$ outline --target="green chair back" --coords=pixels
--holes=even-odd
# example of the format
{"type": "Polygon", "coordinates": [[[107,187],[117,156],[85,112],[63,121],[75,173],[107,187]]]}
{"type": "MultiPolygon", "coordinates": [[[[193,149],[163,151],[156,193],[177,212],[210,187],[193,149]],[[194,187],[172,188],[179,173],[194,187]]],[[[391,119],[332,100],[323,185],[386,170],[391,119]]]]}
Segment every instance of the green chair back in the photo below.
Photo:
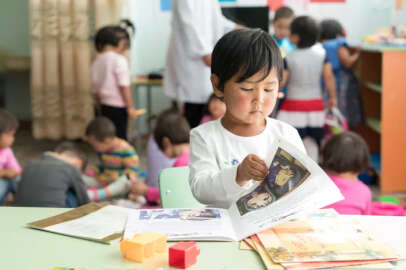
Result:
{"type": "Polygon", "coordinates": [[[205,206],[199,203],[194,197],[191,191],[188,180],[189,174],[189,167],[175,167],[173,168],[169,168],[162,170],[159,176],[159,183],[161,204],[162,208],[204,208],[205,206]]]}

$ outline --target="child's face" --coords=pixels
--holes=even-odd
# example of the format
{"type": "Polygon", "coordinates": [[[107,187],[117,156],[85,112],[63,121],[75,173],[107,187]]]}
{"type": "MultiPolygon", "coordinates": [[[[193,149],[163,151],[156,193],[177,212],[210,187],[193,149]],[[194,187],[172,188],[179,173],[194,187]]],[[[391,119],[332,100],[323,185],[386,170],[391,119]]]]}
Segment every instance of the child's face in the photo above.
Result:
{"type": "Polygon", "coordinates": [[[117,48],[116,46],[116,51],[118,54],[125,55],[126,51],[129,49],[128,42],[127,40],[123,39],[122,38],[119,42],[117,48]]]}
{"type": "Polygon", "coordinates": [[[10,130],[12,131],[4,132],[4,133],[0,135],[0,149],[11,147],[15,139],[15,130],[10,130]]]}
{"type": "Polygon", "coordinates": [[[103,141],[102,142],[98,140],[93,136],[88,136],[86,139],[89,144],[91,145],[94,150],[101,153],[101,152],[105,152],[111,149],[111,142],[112,138],[107,138],[103,141]]]}
{"type": "Polygon", "coordinates": [[[223,119],[236,126],[234,128],[243,127],[245,128],[250,127],[262,127],[264,124],[264,119],[270,115],[275,105],[277,98],[279,85],[279,81],[277,76],[277,72],[275,68],[273,68],[266,78],[260,81],[264,75],[262,71],[255,74],[243,82],[237,82],[238,78],[238,74],[234,75],[230,80],[225,83],[224,92],[215,87],[216,83],[217,77],[212,74],[212,78],[215,94],[219,97],[223,97],[224,102],[226,105],[226,112],[223,119]]]}
{"type": "Polygon", "coordinates": [[[283,39],[289,37],[290,33],[290,25],[293,19],[294,18],[281,18],[273,22],[274,32],[275,36],[280,39],[283,39]]]}
{"type": "Polygon", "coordinates": [[[213,119],[214,120],[215,120],[221,117],[225,114],[226,108],[226,104],[217,98],[213,98],[209,104],[209,111],[213,119]]]}

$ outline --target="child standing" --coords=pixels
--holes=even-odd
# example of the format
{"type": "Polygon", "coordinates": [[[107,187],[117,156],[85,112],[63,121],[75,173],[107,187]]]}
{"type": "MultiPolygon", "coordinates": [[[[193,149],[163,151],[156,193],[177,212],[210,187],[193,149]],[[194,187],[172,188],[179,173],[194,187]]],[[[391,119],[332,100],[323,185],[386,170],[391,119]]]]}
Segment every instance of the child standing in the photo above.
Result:
{"type": "Polygon", "coordinates": [[[269,34],[259,29],[242,29],[233,31],[223,36],[216,45],[212,54],[211,79],[215,95],[223,99],[226,105],[226,111],[224,117],[192,129],[190,136],[190,169],[189,182],[193,193],[197,200],[204,204],[217,207],[228,208],[232,202],[243,193],[259,184],[268,175],[268,166],[272,160],[272,156],[267,152],[279,137],[284,137],[301,150],[305,152],[303,144],[296,130],[288,124],[268,117],[275,105],[278,94],[279,83],[282,79],[283,65],[280,50],[269,34]]]}
{"type": "Polygon", "coordinates": [[[209,99],[208,101],[207,108],[207,112],[203,117],[200,123],[201,124],[214,120],[216,120],[224,115],[226,109],[225,106],[224,102],[214,94],[212,94],[209,99]]]}
{"type": "Polygon", "coordinates": [[[308,16],[301,16],[294,19],[291,25],[291,34],[290,39],[292,43],[297,45],[298,49],[288,54],[286,60],[288,68],[288,79],[289,89],[287,93],[286,99],[282,105],[277,118],[292,125],[297,128],[301,138],[310,137],[320,146],[323,135],[323,127],[325,118],[324,107],[322,98],[321,79],[323,78],[330,97],[328,103],[328,107],[330,108],[336,105],[336,91],[334,77],[332,72],[331,65],[326,59],[326,54],[321,45],[317,43],[319,32],[318,26],[315,20],[308,16]]]}
{"type": "MultiPolygon", "coordinates": [[[[273,25],[274,33],[272,36],[278,45],[281,50],[282,57],[285,59],[288,53],[297,48],[289,41],[290,29],[290,25],[294,18],[294,13],[292,9],[288,7],[284,6],[277,9],[274,16],[273,21],[273,25]]],[[[287,74],[287,70],[286,61],[284,61],[284,72],[283,79],[280,84],[281,92],[275,109],[272,116],[276,116],[280,109],[281,104],[282,104],[286,97],[287,88],[286,86],[287,74]]]]}
{"type": "Polygon", "coordinates": [[[371,192],[367,186],[358,179],[358,174],[369,166],[369,151],[366,143],[360,136],[352,132],[344,132],[335,135],[329,139],[323,148],[322,153],[322,166],[340,190],[345,199],[326,207],[327,208],[333,208],[341,214],[345,214],[366,215],[370,214],[371,208],[371,201],[372,197],[371,192]]]}
{"type": "Polygon", "coordinates": [[[98,201],[107,199],[128,193],[131,189],[131,183],[129,179],[133,178],[136,179],[139,171],[139,159],[133,147],[126,141],[116,136],[116,130],[112,121],[105,117],[98,117],[88,124],[86,131],[86,138],[90,145],[100,154],[101,160],[101,164],[99,168],[92,170],[87,170],[86,173],[90,176],[94,177],[97,182],[95,186],[88,189],[89,198],[93,201],[98,201]]]}
{"type": "MultiPolygon", "coordinates": [[[[116,128],[118,137],[126,140],[127,136],[127,125],[128,117],[135,118],[137,114],[133,104],[130,86],[130,74],[127,60],[124,55],[126,51],[130,48],[130,36],[127,30],[120,26],[105,26],[96,33],[95,42],[95,47],[99,54],[93,63],[91,69],[91,79],[94,93],[95,105],[102,115],[110,119],[114,124],[116,128]]],[[[130,27],[134,28],[132,24],[126,21],[130,27]]]]}
{"type": "Polygon", "coordinates": [[[87,158],[83,151],[74,144],[69,142],[63,142],[57,146],[53,152],[46,152],[41,157],[30,162],[24,169],[15,198],[15,205],[20,206],[53,207],[76,207],[85,204],[89,202],[85,184],[82,179],[82,171],[85,167],[87,162],[87,158]]]}
{"type": "Polygon", "coordinates": [[[274,32],[272,36],[282,51],[282,57],[285,57],[288,53],[297,47],[289,41],[290,29],[290,25],[294,18],[294,11],[288,7],[284,6],[279,8],[275,12],[275,14],[272,22],[273,26],[274,32]]]}
{"type": "Polygon", "coordinates": [[[15,133],[18,127],[18,122],[16,118],[11,114],[5,110],[0,109],[0,205],[3,205],[6,199],[9,192],[16,192],[19,180],[19,176],[22,171],[18,162],[15,157],[11,147],[14,141],[15,137],[15,133]]]}
{"type": "MultiPolygon", "coordinates": [[[[180,113],[173,110],[172,108],[161,113],[158,118],[154,132],[154,138],[157,143],[160,150],[169,158],[176,158],[176,159],[172,167],[176,167],[187,166],[189,162],[189,139],[190,127],[186,119],[180,113]]],[[[132,193],[129,198],[134,198],[139,195],[145,196],[148,203],[158,203],[160,198],[159,189],[156,187],[148,186],[142,181],[135,180],[133,182],[132,193]]]]}
{"type": "Polygon", "coordinates": [[[343,28],[337,20],[331,19],[326,19],[321,22],[321,33],[320,38],[327,55],[327,60],[331,63],[336,83],[338,106],[338,108],[344,116],[351,127],[358,125],[363,122],[362,103],[358,82],[351,69],[358,59],[360,54],[359,50],[351,54],[346,41],[343,28]]]}

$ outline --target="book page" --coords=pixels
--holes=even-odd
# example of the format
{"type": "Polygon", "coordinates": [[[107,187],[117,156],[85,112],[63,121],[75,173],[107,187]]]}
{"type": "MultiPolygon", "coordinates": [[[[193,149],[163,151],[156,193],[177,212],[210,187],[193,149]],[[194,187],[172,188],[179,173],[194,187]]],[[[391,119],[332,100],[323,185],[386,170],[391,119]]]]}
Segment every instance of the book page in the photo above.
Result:
{"type": "Polygon", "coordinates": [[[168,240],[217,240],[230,241],[235,240],[235,236],[231,222],[225,209],[209,208],[201,209],[156,209],[134,210],[129,214],[124,235],[125,238],[131,238],[137,233],[149,232],[149,231],[166,234],[168,240]]]}
{"type": "Polygon", "coordinates": [[[79,218],[42,228],[44,230],[67,235],[84,238],[103,241],[103,239],[112,235],[117,235],[122,234],[126,221],[129,209],[109,205],[89,214],[79,218]]]}
{"type": "Polygon", "coordinates": [[[344,198],[337,187],[318,165],[308,156],[285,140],[280,137],[275,145],[269,151],[274,154],[269,170],[270,172],[266,179],[255,186],[251,190],[234,202],[228,210],[239,240],[287,220],[292,218],[299,213],[308,212],[318,209],[336,202],[344,198]]]}

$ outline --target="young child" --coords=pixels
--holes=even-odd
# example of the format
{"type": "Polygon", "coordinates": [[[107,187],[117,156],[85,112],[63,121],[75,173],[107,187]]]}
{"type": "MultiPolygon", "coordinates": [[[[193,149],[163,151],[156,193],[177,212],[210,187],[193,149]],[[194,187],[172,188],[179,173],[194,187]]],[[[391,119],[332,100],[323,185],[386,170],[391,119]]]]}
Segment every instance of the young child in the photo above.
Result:
{"type": "MultiPolygon", "coordinates": [[[[110,119],[114,124],[116,128],[118,137],[126,140],[127,136],[127,123],[128,117],[135,118],[137,114],[133,104],[130,86],[130,74],[127,60],[124,55],[126,51],[130,48],[130,36],[127,30],[120,26],[105,26],[96,33],[95,40],[95,47],[99,54],[93,63],[91,69],[91,79],[94,93],[94,97],[96,106],[102,115],[110,119]]],[[[127,20],[128,26],[134,30],[134,26],[127,20]]]]}
{"type": "Polygon", "coordinates": [[[284,6],[279,8],[275,12],[275,14],[272,22],[273,26],[274,32],[272,36],[282,51],[282,56],[285,57],[288,53],[297,47],[289,41],[290,29],[290,25],[294,18],[294,11],[288,7],[284,6]]]}
{"type": "Polygon", "coordinates": [[[275,105],[278,94],[279,83],[282,79],[283,65],[280,51],[276,43],[269,34],[259,29],[242,29],[233,31],[223,36],[216,45],[212,54],[211,79],[215,95],[221,98],[226,103],[226,111],[223,118],[209,122],[193,129],[190,135],[190,171],[189,180],[192,191],[197,200],[204,204],[217,207],[226,208],[243,193],[259,184],[268,175],[268,167],[273,158],[268,151],[275,142],[278,137],[284,137],[301,150],[305,152],[303,144],[297,131],[289,125],[277,120],[268,117],[275,105]]]}
{"type": "MultiPolygon", "coordinates": [[[[297,48],[289,41],[290,29],[290,25],[294,18],[294,13],[292,9],[288,7],[284,6],[277,9],[274,16],[272,23],[273,23],[274,34],[272,36],[277,43],[281,51],[282,57],[285,59],[288,53],[297,48]]],[[[287,90],[286,84],[287,76],[287,68],[285,60],[284,63],[284,74],[283,79],[280,84],[281,92],[275,109],[272,114],[272,116],[276,116],[280,109],[281,105],[285,99],[287,90]]]]}
{"type": "Polygon", "coordinates": [[[21,169],[19,164],[15,157],[11,147],[14,141],[15,133],[18,127],[18,122],[16,118],[11,114],[4,109],[0,109],[0,205],[3,205],[6,199],[9,192],[16,192],[17,187],[19,180],[19,176],[21,173],[21,169]]]}
{"type": "Polygon", "coordinates": [[[220,99],[214,94],[212,94],[209,99],[208,101],[207,108],[207,112],[203,117],[200,124],[202,124],[213,120],[217,120],[219,118],[223,116],[226,110],[224,102],[220,99]]]}
{"type": "Polygon", "coordinates": [[[76,207],[85,204],[89,202],[85,184],[82,179],[82,171],[85,167],[87,162],[87,158],[83,151],[73,143],[69,142],[63,142],[57,146],[53,152],[45,152],[41,157],[30,162],[24,168],[15,198],[15,205],[20,206],[53,207],[76,207]]]}
{"type": "Polygon", "coordinates": [[[277,118],[292,125],[297,128],[301,138],[309,137],[313,139],[319,147],[323,136],[323,128],[325,117],[321,85],[321,79],[323,78],[330,97],[328,103],[328,107],[330,108],[336,105],[336,91],[334,77],[332,72],[331,65],[326,59],[326,53],[320,44],[316,43],[318,39],[319,33],[318,25],[314,19],[308,16],[301,16],[294,19],[291,25],[291,34],[290,39],[293,44],[297,45],[298,49],[291,52],[286,58],[288,69],[287,73],[289,88],[287,92],[286,99],[283,103],[277,118]]]}
{"type": "Polygon", "coordinates": [[[86,170],[86,174],[93,177],[97,181],[96,185],[88,189],[88,195],[92,201],[97,201],[109,199],[118,196],[127,194],[131,189],[131,183],[129,179],[136,179],[139,171],[139,159],[133,147],[126,141],[116,136],[116,130],[112,121],[105,117],[98,117],[90,122],[86,130],[86,138],[88,142],[100,155],[101,159],[101,163],[100,167],[86,170]]]}
{"type": "Polygon", "coordinates": [[[326,207],[327,208],[333,208],[341,214],[345,214],[366,215],[370,214],[371,208],[371,201],[372,197],[371,192],[367,186],[358,179],[358,174],[369,166],[369,151],[366,143],[360,136],[352,132],[343,132],[330,138],[322,149],[322,166],[340,190],[345,199],[326,207]]]}
{"type": "Polygon", "coordinates": [[[359,57],[361,51],[357,50],[351,54],[346,41],[343,28],[337,20],[331,19],[326,19],[321,22],[321,31],[320,38],[327,55],[327,59],[331,63],[336,83],[338,106],[338,108],[344,116],[351,127],[353,127],[363,122],[362,103],[358,82],[351,69],[359,57]]]}
{"type": "MultiPolygon", "coordinates": [[[[187,166],[189,162],[189,139],[190,127],[186,119],[180,113],[173,110],[172,108],[161,113],[158,118],[154,132],[154,138],[157,143],[159,148],[167,157],[176,159],[172,167],[176,167],[187,166]]],[[[160,198],[159,189],[156,187],[148,186],[141,181],[133,181],[132,193],[129,197],[133,199],[136,196],[141,195],[146,197],[148,203],[158,203],[160,198]]]]}

